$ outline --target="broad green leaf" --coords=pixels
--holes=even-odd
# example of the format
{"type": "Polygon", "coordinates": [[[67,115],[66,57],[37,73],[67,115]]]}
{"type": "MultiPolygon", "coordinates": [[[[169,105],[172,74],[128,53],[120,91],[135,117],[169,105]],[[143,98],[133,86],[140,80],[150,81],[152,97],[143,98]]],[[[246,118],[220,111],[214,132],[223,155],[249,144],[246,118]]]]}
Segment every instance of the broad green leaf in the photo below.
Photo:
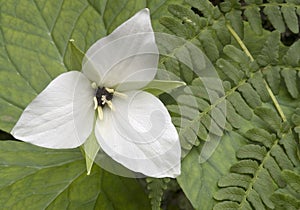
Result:
{"type": "MultiPolygon", "coordinates": [[[[157,19],[153,18],[153,27],[158,29],[158,18],[167,11],[170,1],[149,1],[119,0],[115,1],[99,0],[80,0],[76,1],[70,0],[9,0],[0,2],[0,129],[9,133],[24,109],[51,81],[60,74],[70,70],[81,70],[81,63],[82,55],[94,42],[110,33],[118,26],[141,9],[148,6],[157,19]],[[74,40],[70,44],[69,40],[74,40]]],[[[92,168],[90,176],[86,176],[85,162],[79,150],[56,151],[38,148],[24,143],[10,142],[1,142],[1,172],[0,207],[6,209],[20,209],[24,208],[39,209],[64,209],[68,208],[95,209],[148,209],[150,205],[144,191],[134,179],[125,179],[108,173],[96,166],[92,168]]],[[[87,160],[88,170],[92,167],[91,160],[87,160]]]]}
{"type": "Polygon", "coordinates": [[[4,209],[104,209],[150,209],[150,205],[142,187],[135,179],[122,178],[104,171],[97,166],[93,167],[92,171],[90,175],[86,175],[85,162],[79,149],[69,150],[52,150],[40,148],[26,143],[9,141],[0,141],[0,157],[1,161],[0,166],[1,171],[0,176],[1,181],[0,188],[0,206],[4,209]]]}
{"type": "MultiPolygon", "coordinates": [[[[199,126],[190,126],[185,132],[185,142],[192,141],[191,135],[200,138],[190,144],[181,144],[193,150],[183,160],[182,175],[177,179],[184,192],[196,209],[246,208],[250,209],[277,208],[283,206],[287,209],[297,209],[299,202],[284,189],[276,191],[271,198],[275,206],[268,200],[272,191],[264,192],[265,185],[273,186],[272,182],[263,182],[270,179],[268,173],[272,174],[272,179],[281,189],[285,184],[280,173],[285,166],[294,172],[293,165],[299,165],[298,142],[289,143],[288,138],[298,137],[293,133],[280,139],[280,145],[284,148],[274,147],[269,159],[264,162],[264,177],[258,177],[258,182],[241,207],[236,201],[223,201],[214,206],[216,202],[213,197],[218,188],[218,179],[224,175],[242,173],[246,181],[240,186],[232,185],[233,181],[226,181],[223,187],[247,187],[247,177],[254,175],[260,165],[256,160],[237,160],[235,156],[261,159],[260,155],[264,153],[263,149],[257,150],[260,154],[251,156],[256,148],[264,146],[269,150],[277,137],[260,128],[262,120],[269,121],[271,130],[280,134],[280,119],[275,109],[271,111],[266,108],[258,108],[254,113],[263,120],[252,117],[253,109],[261,106],[266,107],[274,107],[263,80],[268,82],[289,123],[296,107],[299,107],[299,41],[290,47],[282,45],[279,41],[278,34],[268,41],[268,46],[263,47],[270,32],[259,25],[258,8],[262,8],[262,0],[247,0],[245,5],[241,5],[241,1],[236,0],[226,1],[218,5],[213,5],[210,1],[186,0],[184,5],[181,0],[143,0],[139,1],[129,0],[110,1],[106,0],[9,0],[0,2],[0,129],[9,132],[28,103],[56,76],[69,70],[80,70],[81,66],[80,51],[84,52],[97,40],[112,32],[115,28],[143,7],[150,7],[154,31],[165,31],[164,26],[158,22],[162,16],[170,16],[160,20],[177,34],[187,38],[199,48],[205,48],[210,58],[223,66],[220,77],[227,76],[232,83],[222,81],[226,86],[226,94],[222,101],[229,99],[226,114],[227,128],[216,151],[207,162],[200,164],[199,158],[204,142],[198,140],[207,138],[208,121],[212,118],[217,126],[218,122],[205,107],[211,106],[209,110],[218,109],[212,104],[205,104],[206,96],[197,97],[198,108],[191,112],[187,103],[183,117],[173,117],[174,124],[186,121],[191,113],[201,116],[199,126]],[[257,63],[259,59],[266,68],[254,69],[255,75],[240,68],[242,63],[248,63],[243,51],[226,28],[226,24],[231,24],[257,63]],[[280,73],[280,69],[293,69],[297,74],[285,70],[280,73]],[[242,17],[243,13],[247,17],[252,28],[242,17]],[[253,146],[240,147],[248,143],[252,140],[253,146]],[[194,21],[199,21],[196,26],[191,26],[194,21]],[[253,28],[258,33],[262,31],[261,35],[254,34],[253,28]],[[69,43],[70,38],[74,40],[73,45],[69,43]],[[168,7],[172,3],[179,5],[168,7]],[[245,131],[254,128],[245,135],[245,131]]],[[[91,169],[91,176],[86,176],[85,162],[79,150],[56,151],[37,148],[20,142],[0,142],[1,151],[0,155],[1,163],[0,206],[4,208],[21,209],[29,205],[41,209],[77,209],[147,209],[150,204],[139,184],[133,179],[124,179],[110,174],[95,166],[91,169]],[[3,151],[9,147],[11,151],[3,151]]],[[[298,0],[269,0],[264,3],[263,7],[269,21],[280,32],[285,32],[285,26],[295,32],[299,30],[295,13],[300,14],[300,9],[289,4],[298,4],[298,0]]],[[[194,75],[188,73],[184,65],[166,59],[165,68],[179,76],[188,83],[192,82],[194,75]]],[[[152,208],[158,208],[159,203],[161,186],[151,188],[159,191],[154,195],[152,208]]],[[[192,57],[193,62],[197,67],[202,59],[192,57]]],[[[293,124],[291,130],[300,133],[300,129],[293,124]]],[[[217,115],[223,115],[222,110],[218,110],[217,115]]],[[[168,55],[175,55],[173,48],[168,55]]],[[[88,160],[90,169],[92,161],[88,160]]],[[[204,94],[200,91],[194,94],[204,94]]],[[[173,106],[167,106],[172,111],[173,106]]]]}
{"type": "MultiPolygon", "coordinates": [[[[141,9],[147,6],[146,0],[139,1],[129,0],[105,1],[107,0],[80,0],[76,1],[70,0],[41,0],[37,1],[23,0],[10,0],[1,2],[0,13],[0,129],[9,132],[17,121],[23,110],[35,97],[39,93],[58,75],[69,70],[80,70],[78,62],[75,66],[70,64],[70,58],[73,53],[68,40],[73,39],[75,44],[78,49],[84,52],[96,41],[112,32],[118,26],[141,9]]],[[[155,17],[158,18],[167,11],[167,6],[171,2],[151,1],[148,6],[150,7],[151,15],[155,13],[155,17]]],[[[158,20],[153,19],[154,25],[157,27],[158,20]]]]}
{"type": "Polygon", "coordinates": [[[234,132],[229,132],[228,134],[224,135],[220,142],[218,146],[210,158],[205,162],[201,164],[199,162],[200,154],[197,149],[193,149],[185,158],[182,163],[182,174],[176,179],[195,209],[211,209],[215,203],[213,200],[213,195],[218,189],[216,184],[221,176],[228,172],[231,165],[236,161],[235,154],[235,150],[245,143],[245,139],[239,135],[234,132]]]}

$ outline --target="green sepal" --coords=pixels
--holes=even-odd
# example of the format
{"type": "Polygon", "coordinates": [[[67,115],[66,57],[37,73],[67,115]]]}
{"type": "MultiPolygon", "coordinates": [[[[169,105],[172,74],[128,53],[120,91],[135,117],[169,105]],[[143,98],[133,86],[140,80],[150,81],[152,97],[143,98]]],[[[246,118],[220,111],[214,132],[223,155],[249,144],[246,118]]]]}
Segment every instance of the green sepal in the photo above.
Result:
{"type": "Polygon", "coordinates": [[[68,52],[66,55],[66,64],[70,70],[81,70],[82,62],[83,58],[85,55],[85,53],[78,48],[75,43],[76,41],[74,39],[70,39],[68,42],[68,46],[70,53],[71,51],[70,55],[68,52]]]}
{"type": "Polygon", "coordinates": [[[95,136],[94,131],[93,131],[85,142],[81,147],[81,149],[85,158],[86,162],[87,175],[90,175],[91,170],[95,159],[98,152],[100,148],[100,145],[99,145],[95,136]]]}
{"type": "Polygon", "coordinates": [[[171,90],[179,87],[187,85],[186,84],[186,83],[181,81],[177,81],[161,80],[153,80],[145,87],[142,89],[148,92],[153,94],[153,95],[157,96],[165,92],[167,92],[171,90]]]}

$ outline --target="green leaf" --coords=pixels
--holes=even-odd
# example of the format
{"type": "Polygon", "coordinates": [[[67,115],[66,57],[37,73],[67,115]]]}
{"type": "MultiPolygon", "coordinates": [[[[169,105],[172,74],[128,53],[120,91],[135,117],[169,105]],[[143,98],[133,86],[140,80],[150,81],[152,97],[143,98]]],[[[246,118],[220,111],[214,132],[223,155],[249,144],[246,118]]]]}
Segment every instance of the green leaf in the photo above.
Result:
{"type": "Polygon", "coordinates": [[[196,0],[186,0],[187,3],[194,7],[198,9],[203,13],[205,17],[212,18],[214,15],[214,11],[215,11],[213,6],[211,2],[207,0],[202,1],[200,2],[196,0]]]}
{"type": "Polygon", "coordinates": [[[279,53],[280,35],[281,34],[277,32],[279,31],[274,31],[276,32],[271,33],[268,38],[263,47],[261,53],[258,58],[258,63],[263,66],[271,65],[275,65],[278,63],[279,53]]]}
{"type": "Polygon", "coordinates": [[[254,145],[250,144],[242,147],[238,150],[236,154],[238,158],[244,159],[242,158],[248,158],[255,159],[261,161],[263,160],[267,153],[267,152],[265,148],[266,147],[262,147],[258,145],[254,145]]]}
{"type": "Polygon", "coordinates": [[[168,9],[173,15],[182,21],[185,26],[186,29],[189,34],[189,36],[187,37],[191,38],[193,37],[199,32],[200,20],[199,16],[197,15],[191,10],[190,9],[180,5],[174,4],[175,5],[170,5],[168,9]]]}
{"type": "Polygon", "coordinates": [[[231,173],[232,172],[243,174],[249,174],[254,175],[258,168],[258,164],[257,161],[249,160],[241,160],[233,165],[230,169],[231,173]]]}
{"type": "Polygon", "coordinates": [[[298,193],[300,193],[300,176],[299,172],[297,175],[297,173],[290,170],[284,170],[282,173],[283,177],[292,188],[298,193]]]}
{"type": "Polygon", "coordinates": [[[236,85],[241,81],[243,77],[243,73],[240,71],[232,64],[228,61],[222,58],[217,61],[218,68],[219,67],[228,77],[229,78],[233,81],[236,85]]]}
{"type": "Polygon", "coordinates": [[[182,21],[180,21],[172,17],[162,17],[159,21],[164,27],[168,29],[168,31],[180,37],[187,38],[189,37],[189,33],[188,33],[186,28],[185,25],[182,24],[182,21]]]}
{"type": "Polygon", "coordinates": [[[244,138],[237,134],[233,132],[229,132],[228,134],[223,136],[218,146],[210,158],[205,162],[201,164],[199,162],[200,152],[195,148],[186,156],[182,163],[182,174],[176,179],[195,209],[212,209],[215,202],[212,201],[213,195],[218,189],[215,184],[221,176],[223,174],[227,172],[231,164],[236,161],[234,151],[240,146],[244,144],[244,138]]]}
{"type": "Polygon", "coordinates": [[[238,89],[242,94],[243,97],[247,103],[251,108],[255,108],[261,105],[262,104],[259,95],[257,93],[249,83],[246,83],[244,84],[238,88],[238,89]]]}
{"type": "Polygon", "coordinates": [[[279,93],[281,80],[280,73],[280,67],[278,66],[267,66],[265,69],[264,73],[266,76],[267,81],[274,94],[278,94],[279,93]]]}
{"type": "Polygon", "coordinates": [[[288,68],[284,68],[281,72],[281,74],[283,77],[288,90],[288,91],[293,98],[297,99],[299,94],[298,87],[300,85],[296,84],[300,81],[297,80],[299,80],[297,76],[297,72],[295,70],[288,68]]]}
{"type": "MultiPolygon", "coordinates": [[[[154,1],[148,2],[144,1],[124,0],[109,1],[103,0],[80,0],[76,1],[70,0],[43,0],[33,1],[9,0],[0,2],[0,129],[9,133],[27,105],[56,77],[60,74],[70,70],[81,70],[81,62],[84,52],[96,41],[112,32],[115,28],[141,9],[150,7],[151,14],[155,14],[153,27],[159,28],[157,19],[166,13],[169,2],[154,1]],[[71,38],[74,42],[68,42],[71,38]]],[[[51,150],[39,148],[19,142],[1,142],[0,166],[1,170],[0,207],[6,209],[20,209],[24,208],[39,209],[64,209],[68,208],[95,209],[150,209],[148,200],[140,183],[133,179],[127,179],[112,175],[102,170],[96,165],[92,168],[90,176],[86,176],[85,163],[80,150],[51,150]]],[[[92,159],[86,159],[88,170],[92,167],[92,159]]]]}
{"type": "Polygon", "coordinates": [[[164,192],[167,188],[167,185],[170,180],[169,178],[165,178],[161,179],[152,178],[148,177],[147,179],[146,177],[147,185],[147,189],[149,190],[149,194],[148,196],[151,201],[152,210],[160,210],[161,202],[164,192]]]}
{"type": "Polygon", "coordinates": [[[249,61],[249,57],[241,50],[232,45],[226,45],[223,50],[226,55],[228,56],[233,60],[238,63],[248,63],[249,61]]]}
{"type": "Polygon", "coordinates": [[[281,127],[281,120],[275,111],[271,109],[267,108],[260,107],[255,110],[255,114],[257,115],[263,120],[275,131],[279,131],[281,127]]]}
{"type": "Polygon", "coordinates": [[[288,27],[292,32],[296,34],[299,33],[299,27],[298,18],[296,13],[296,9],[294,5],[290,5],[286,4],[288,5],[283,5],[281,8],[282,13],[286,23],[288,27]]]}
{"type": "Polygon", "coordinates": [[[290,210],[298,210],[300,208],[300,204],[299,200],[296,199],[290,195],[285,192],[281,193],[280,192],[276,192],[272,195],[271,199],[275,204],[276,205],[276,209],[283,210],[289,209],[290,210]]]}
{"type": "Polygon", "coordinates": [[[232,209],[237,209],[239,208],[239,204],[236,202],[229,201],[225,201],[220,203],[219,203],[214,206],[213,210],[217,210],[232,209]]]}
{"type": "Polygon", "coordinates": [[[203,47],[204,51],[208,57],[212,62],[216,61],[219,57],[219,52],[216,44],[213,38],[213,34],[212,31],[208,30],[202,30],[199,36],[199,40],[200,40],[203,47]]]}
{"type": "Polygon", "coordinates": [[[242,124],[244,119],[239,115],[236,112],[232,104],[228,101],[227,100],[226,106],[227,112],[227,116],[226,116],[228,121],[233,127],[239,129],[237,128],[241,128],[242,124]]]}
{"type": "Polygon", "coordinates": [[[234,187],[228,187],[226,188],[222,188],[218,191],[215,193],[214,198],[218,200],[228,200],[241,202],[243,198],[243,196],[245,192],[242,188],[234,187]]]}
{"type": "Polygon", "coordinates": [[[255,89],[258,94],[263,102],[266,102],[270,100],[270,96],[268,92],[264,83],[264,79],[262,78],[262,74],[260,72],[256,72],[252,78],[250,79],[249,80],[251,84],[255,89]]]}
{"type": "Polygon", "coordinates": [[[245,189],[247,189],[251,181],[251,177],[248,175],[232,173],[230,173],[220,178],[218,182],[218,186],[223,187],[234,186],[241,187],[245,189]]]}
{"type": "Polygon", "coordinates": [[[249,130],[245,133],[245,135],[246,137],[255,142],[257,142],[261,143],[268,148],[270,148],[273,144],[274,140],[276,139],[275,135],[271,135],[270,133],[263,129],[258,128],[254,128],[249,130]]]}
{"type": "MultiPolygon", "coordinates": [[[[80,63],[70,45],[69,40],[73,39],[76,46],[80,51],[85,52],[94,42],[110,33],[118,26],[138,11],[146,6],[146,1],[123,0],[111,1],[95,0],[91,1],[85,0],[74,1],[70,0],[52,0],[30,1],[10,0],[1,3],[0,12],[0,70],[0,129],[10,132],[23,110],[35,97],[39,93],[58,75],[69,70],[80,70],[80,63]],[[71,65],[70,58],[77,61],[71,65]]],[[[167,11],[167,7],[170,2],[152,1],[149,5],[151,13],[155,13],[156,19],[152,20],[157,23],[159,17],[167,11]]]]}
{"type": "Polygon", "coordinates": [[[226,13],[225,18],[229,20],[233,28],[239,36],[241,38],[245,37],[244,36],[244,27],[241,16],[242,12],[238,10],[233,9],[228,13],[226,13]]]}
{"type": "Polygon", "coordinates": [[[290,47],[286,53],[286,54],[283,58],[284,62],[289,65],[293,67],[295,67],[299,66],[300,60],[300,53],[299,55],[300,47],[300,40],[297,41],[290,47]]]}
{"type": "Polygon", "coordinates": [[[143,189],[136,180],[116,176],[102,170],[96,166],[92,170],[91,175],[86,176],[85,163],[81,153],[79,149],[69,150],[53,150],[41,148],[24,143],[11,141],[1,141],[0,144],[0,168],[1,172],[0,177],[1,181],[0,188],[0,202],[1,208],[8,209],[64,209],[68,208],[95,209],[151,209],[143,189]]]}
{"type": "Polygon", "coordinates": [[[253,115],[251,110],[250,108],[245,102],[241,96],[238,92],[233,92],[228,98],[228,99],[234,107],[236,110],[238,114],[239,114],[246,119],[249,120],[251,119],[253,115]]]}
{"type": "Polygon", "coordinates": [[[186,84],[185,82],[178,81],[160,80],[152,80],[147,86],[142,89],[148,92],[152,93],[152,94],[157,96],[165,92],[171,91],[173,89],[183,86],[187,85],[186,84]]]}
{"type": "Polygon", "coordinates": [[[262,22],[260,14],[260,8],[258,7],[252,6],[254,7],[247,7],[244,13],[248,20],[252,29],[253,29],[255,33],[259,35],[262,34],[262,22]]]}
{"type": "Polygon", "coordinates": [[[285,31],[285,25],[281,14],[280,7],[278,6],[273,5],[269,5],[265,7],[263,11],[267,16],[270,21],[275,28],[276,29],[282,33],[285,31]]]}

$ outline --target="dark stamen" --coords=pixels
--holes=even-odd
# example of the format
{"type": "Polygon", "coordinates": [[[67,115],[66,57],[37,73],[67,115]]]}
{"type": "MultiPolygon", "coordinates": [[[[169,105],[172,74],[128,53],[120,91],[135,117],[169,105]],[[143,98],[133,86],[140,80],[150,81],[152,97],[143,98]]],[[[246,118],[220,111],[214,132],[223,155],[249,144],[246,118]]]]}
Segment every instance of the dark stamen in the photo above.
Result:
{"type": "Polygon", "coordinates": [[[103,100],[103,96],[105,96],[105,98],[107,101],[111,101],[113,97],[113,93],[108,92],[105,87],[98,87],[96,91],[96,96],[98,104],[98,106],[104,107],[105,105],[105,100],[103,100]]]}

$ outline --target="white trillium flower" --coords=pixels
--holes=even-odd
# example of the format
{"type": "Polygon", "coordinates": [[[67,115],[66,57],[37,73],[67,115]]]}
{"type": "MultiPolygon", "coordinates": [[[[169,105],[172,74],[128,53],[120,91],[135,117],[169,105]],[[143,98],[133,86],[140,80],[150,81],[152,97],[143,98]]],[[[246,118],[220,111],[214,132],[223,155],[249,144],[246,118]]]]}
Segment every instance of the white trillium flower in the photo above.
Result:
{"type": "Polygon", "coordinates": [[[76,71],[71,71],[62,74],[56,78],[26,107],[19,120],[11,132],[15,138],[43,147],[59,149],[66,148],[74,148],[83,144],[93,132],[102,150],[114,160],[131,170],[152,177],[175,177],[180,174],[180,160],[181,152],[178,134],[172,122],[169,113],[161,101],[150,93],[140,90],[153,80],[157,71],[159,55],[152,28],[148,9],[143,9],[113,31],[110,35],[99,40],[88,49],[82,64],[82,72],[76,71]]]}

